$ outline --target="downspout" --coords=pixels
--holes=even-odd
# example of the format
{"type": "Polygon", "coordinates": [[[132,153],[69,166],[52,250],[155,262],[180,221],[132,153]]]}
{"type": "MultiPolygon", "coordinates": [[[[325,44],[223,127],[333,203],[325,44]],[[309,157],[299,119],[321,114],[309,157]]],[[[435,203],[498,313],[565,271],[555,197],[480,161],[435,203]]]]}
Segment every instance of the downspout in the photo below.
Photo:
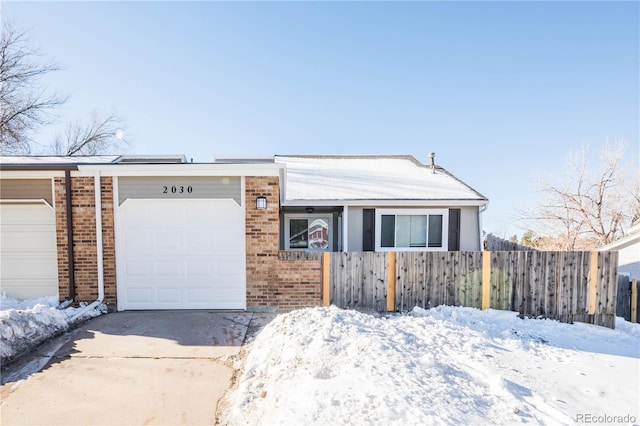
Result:
{"type": "Polygon", "coordinates": [[[482,213],[486,211],[488,208],[488,203],[479,208],[478,218],[479,244],[479,250],[482,251],[484,250],[484,242],[482,236],[482,213]]]}
{"type": "Polygon", "coordinates": [[[73,225],[72,204],[71,181],[70,170],[65,170],[65,187],[67,230],[67,247],[68,265],[70,300],[71,303],[76,298],[75,278],[74,249],[73,242],[73,225]]]}
{"type": "Polygon", "coordinates": [[[97,260],[98,295],[97,299],[71,318],[72,323],[86,313],[102,303],[104,299],[104,276],[103,253],[102,223],[101,204],[101,186],[100,171],[96,170],[94,178],[95,206],[96,211],[95,215],[96,219],[96,238],[97,260]]]}

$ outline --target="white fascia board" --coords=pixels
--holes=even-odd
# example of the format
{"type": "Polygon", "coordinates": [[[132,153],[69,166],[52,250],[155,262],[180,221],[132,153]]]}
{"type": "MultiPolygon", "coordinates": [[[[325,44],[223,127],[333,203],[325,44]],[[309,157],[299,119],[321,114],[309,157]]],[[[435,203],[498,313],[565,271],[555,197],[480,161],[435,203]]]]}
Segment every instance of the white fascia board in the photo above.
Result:
{"type": "Polygon", "coordinates": [[[280,176],[280,169],[285,166],[276,163],[258,164],[198,164],[186,163],[184,164],[115,164],[101,165],[78,165],[78,172],[71,172],[75,176],[92,176],[96,171],[100,171],[102,176],[280,176]]]}
{"type": "Polygon", "coordinates": [[[15,179],[45,178],[64,177],[65,173],[64,170],[4,170],[0,172],[0,178],[15,179]]]}
{"type": "Polygon", "coordinates": [[[599,251],[617,251],[625,248],[633,244],[640,242],[640,234],[635,234],[629,235],[618,240],[608,244],[596,250],[599,251]]]}
{"type": "Polygon", "coordinates": [[[281,205],[285,207],[316,206],[346,206],[369,207],[403,207],[401,206],[434,207],[463,206],[483,206],[488,204],[487,200],[442,199],[438,200],[407,200],[399,199],[397,200],[285,200],[281,205]]]}

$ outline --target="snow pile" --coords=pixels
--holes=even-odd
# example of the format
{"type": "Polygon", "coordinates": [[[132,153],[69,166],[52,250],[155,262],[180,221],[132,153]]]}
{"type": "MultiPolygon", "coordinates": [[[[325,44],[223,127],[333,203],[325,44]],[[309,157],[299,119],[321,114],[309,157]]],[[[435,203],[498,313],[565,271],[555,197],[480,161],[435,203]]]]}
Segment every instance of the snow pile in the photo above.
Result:
{"type": "Polygon", "coordinates": [[[57,309],[58,301],[56,296],[50,296],[29,300],[19,300],[2,295],[0,299],[0,360],[5,361],[12,360],[31,350],[47,340],[67,330],[72,326],[84,320],[106,313],[106,305],[101,305],[86,311],[86,305],[75,308],[57,309]],[[81,314],[78,318],[74,318],[77,314],[81,314]]]}
{"type": "Polygon", "coordinates": [[[521,319],[513,312],[442,306],[428,311],[417,308],[408,315],[376,316],[332,308],[310,308],[278,316],[259,334],[251,345],[242,374],[233,390],[226,396],[225,424],[385,424],[571,424],[595,415],[628,416],[626,422],[637,422],[640,416],[637,406],[639,391],[636,380],[640,372],[640,326],[619,321],[619,327],[615,330],[584,324],[569,325],[549,320],[521,319]]]}

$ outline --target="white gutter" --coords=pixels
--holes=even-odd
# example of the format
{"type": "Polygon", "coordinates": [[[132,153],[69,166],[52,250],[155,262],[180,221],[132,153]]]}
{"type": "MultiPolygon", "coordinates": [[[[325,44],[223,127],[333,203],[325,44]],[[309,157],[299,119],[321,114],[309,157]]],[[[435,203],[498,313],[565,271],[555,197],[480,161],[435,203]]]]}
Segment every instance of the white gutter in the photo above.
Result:
{"type": "Polygon", "coordinates": [[[312,206],[316,207],[323,206],[349,206],[372,207],[444,207],[473,206],[481,207],[488,204],[488,200],[458,199],[373,199],[351,200],[310,200],[285,200],[281,203],[283,207],[303,207],[312,206]]]}
{"type": "Polygon", "coordinates": [[[96,238],[97,260],[98,290],[98,298],[75,315],[69,320],[72,322],[76,320],[86,313],[102,303],[104,299],[104,276],[103,253],[102,223],[101,206],[101,188],[100,171],[96,169],[94,177],[94,185],[96,217],[96,238]]]}

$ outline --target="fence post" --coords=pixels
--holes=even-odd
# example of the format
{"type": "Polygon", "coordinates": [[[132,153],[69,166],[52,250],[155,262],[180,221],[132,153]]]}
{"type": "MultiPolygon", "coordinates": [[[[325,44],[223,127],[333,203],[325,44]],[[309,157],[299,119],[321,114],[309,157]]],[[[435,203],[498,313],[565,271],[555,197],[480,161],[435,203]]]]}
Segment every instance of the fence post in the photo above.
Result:
{"type": "Polygon", "coordinates": [[[322,261],[323,269],[322,279],[323,283],[323,306],[327,307],[330,306],[330,272],[331,254],[328,252],[324,252],[322,261]]]}
{"type": "Polygon", "coordinates": [[[386,307],[387,311],[391,312],[395,310],[395,297],[396,275],[396,252],[387,252],[387,288],[386,307]]]}
{"type": "Polygon", "coordinates": [[[491,251],[483,251],[482,256],[482,309],[486,309],[490,308],[490,300],[491,278],[491,273],[490,269],[491,263],[491,251]]]}
{"type": "Polygon", "coordinates": [[[589,284],[588,293],[588,309],[587,314],[592,315],[596,313],[597,301],[597,291],[599,278],[598,275],[598,257],[599,253],[596,251],[591,251],[590,262],[589,284]]]}
{"type": "Polygon", "coordinates": [[[632,323],[637,323],[637,300],[638,296],[637,279],[634,278],[632,281],[631,292],[631,312],[630,319],[632,323]]]}

